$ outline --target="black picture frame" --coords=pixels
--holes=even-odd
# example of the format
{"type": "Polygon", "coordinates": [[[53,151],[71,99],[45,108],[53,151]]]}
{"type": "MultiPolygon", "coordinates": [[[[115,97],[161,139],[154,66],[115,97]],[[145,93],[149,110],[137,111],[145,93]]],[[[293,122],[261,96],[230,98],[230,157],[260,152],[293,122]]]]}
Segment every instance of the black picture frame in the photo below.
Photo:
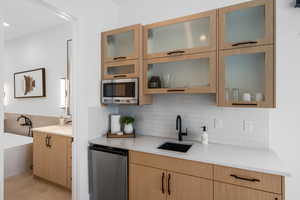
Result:
{"type": "Polygon", "coordinates": [[[45,68],[35,68],[37,69],[30,70],[19,72],[14,73],[14,98],[17,99],[35,98],[39,98],[46,97],[46,72],[45,68]],[[41,89],[42,87],[42,95],[38,96],[17,96],[16,93],[16,75],[24,74],[32,72],[36,72],[34,71],[41,71],[42,73],[42,84],[41,89]]]}

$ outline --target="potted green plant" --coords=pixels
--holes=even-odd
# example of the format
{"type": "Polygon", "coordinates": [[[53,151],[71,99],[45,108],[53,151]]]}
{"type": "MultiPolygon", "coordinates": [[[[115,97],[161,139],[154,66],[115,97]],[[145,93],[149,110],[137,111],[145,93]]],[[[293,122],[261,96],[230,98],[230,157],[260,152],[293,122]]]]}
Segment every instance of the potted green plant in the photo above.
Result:
{"type": "Polygon", "coordinates": [[[124,125],[124,132],[127,134],[132,134],[133,132],[133,124],[135,120],[133,117],[129,116],[125,116],[121,117],[121,121],[120,119],[122,125],[124,125]]]}

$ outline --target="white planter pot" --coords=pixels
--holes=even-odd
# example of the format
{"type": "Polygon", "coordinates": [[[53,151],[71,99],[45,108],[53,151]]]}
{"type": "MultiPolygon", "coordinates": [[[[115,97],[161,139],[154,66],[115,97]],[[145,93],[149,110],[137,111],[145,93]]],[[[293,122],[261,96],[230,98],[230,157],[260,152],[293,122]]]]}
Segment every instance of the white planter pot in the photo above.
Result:
{"type": "Polygon", "coordinates": [[[124,132],[127,134],[129,134],[133,133],[133,124],[125,124],[124,128],[124,132]]]}

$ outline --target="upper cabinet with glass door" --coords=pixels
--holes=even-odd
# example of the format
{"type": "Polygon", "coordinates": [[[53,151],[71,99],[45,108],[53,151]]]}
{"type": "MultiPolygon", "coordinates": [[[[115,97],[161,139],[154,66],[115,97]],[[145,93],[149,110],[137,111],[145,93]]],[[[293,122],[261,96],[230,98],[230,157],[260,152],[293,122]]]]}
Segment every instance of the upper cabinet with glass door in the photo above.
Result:
{"type": "Polygon", "coordinates": [[[220,32],[219,37],[220,45],[220,49],[230,49],[234,48],[247,47],[270,44],[274,44],[274,4],[273,0],[255,0],[248,2],[224,8],[219,10],[219,27],[220,32]]]}
{"type": "Polygon", "coordinates": [[[211,52],[207,53],[197,54],[190,55],[178,56],[170,58],[169,57],[150,59],[146,61],[144,65],[144,82],[145,90],[144,90],[146,94],[156,94],[179,93],[216,93],[216,56],[215,52],[211,52]]]}
{"type": "Polygon", "coordinates": [[[274,50],[272,45],[270,46],[262,46],[247,48],[235,49],[222,51],[220,52],[219,67],[219,99],[218,104],[219,106],[240,107],[266,107],[268,108],[275,107],[275,98],[274,94],[275,88],[274,74],[275,70],[274,67],[273,54],[274,50]]]}
{"type": "Polygon", "coordinates": [[[134,59],[138,59],[141,54],[141,42],[142,26],[140,25],[135,25],[127,27],[126,27],[102,33],[102,46],[103,50],[104,62],[110,62],[128,60],[134,59]]]}
{"type": "Polygon", "coordinates": [[[217,27],[216,20],[217,12],[215,11],[211,11],[193,15],[170,20],[149,25],[146,25],[144,29],[144,54],[146,59],[158,57],[163,57],[186,54],[191,54],[195,53],[212,51],[216,50],[216,25],[217,27]]]}

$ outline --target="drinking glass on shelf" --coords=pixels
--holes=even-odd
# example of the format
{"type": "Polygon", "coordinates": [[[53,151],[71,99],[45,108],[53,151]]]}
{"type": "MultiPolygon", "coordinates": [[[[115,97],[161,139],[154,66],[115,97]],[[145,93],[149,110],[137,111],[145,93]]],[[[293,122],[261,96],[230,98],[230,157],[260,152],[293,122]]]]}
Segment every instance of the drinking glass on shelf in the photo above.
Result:
{"type": "Polygon", "coordinates": [[[255,101],[260,102],[264,100],[264,96],[263,93],[257,92],[255,95],[255,101]]]}
{"type": "Polygon", "coordinates": [[[232,99],[234,102],[238,102],[239,101],[240,89],[238,88],[233,88],[232,91],[232,99]]]}
{"type": "Polygon", "coordinates": [[[225,88],[225,101],[228,102],[230,101],[230,88],[225,88]]]}
{"type": "Polygon", "coordinates": [[[169,74],[165,74],[167,75],[163,75],[163,87],[166,88],[170,88],[171,75],[169,74]]]}

